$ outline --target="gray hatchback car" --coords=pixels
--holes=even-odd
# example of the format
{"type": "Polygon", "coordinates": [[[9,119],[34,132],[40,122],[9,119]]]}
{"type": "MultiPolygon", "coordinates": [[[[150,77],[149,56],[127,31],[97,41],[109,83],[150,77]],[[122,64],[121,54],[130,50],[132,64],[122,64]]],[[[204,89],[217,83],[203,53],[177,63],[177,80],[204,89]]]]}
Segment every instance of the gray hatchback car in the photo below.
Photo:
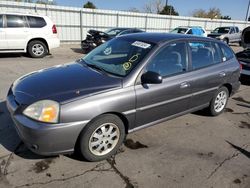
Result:
{"type": "Polygon", "coordinates": [[[8,93],[7,100],[7,106],[15,123],[18,134],[30,150],[40,155],[53,155],[61,153],[68,153],[78,150],[85,159],[91,161],[98,161],[108,158],[116,152],[122,143],[126,134],[144,128],[148,127],[178,116],[206,108],[214,116],[219,115],[225,109],[229,96],[233,95],[239,88],[240,66],[233,52],[226,44],[213,39],[175,34],[139,33],[118,37],[109,41],[95,49],[89,54],[73,63],[61,65],[30,73],[20,78],[13,83],[8,93]]]}

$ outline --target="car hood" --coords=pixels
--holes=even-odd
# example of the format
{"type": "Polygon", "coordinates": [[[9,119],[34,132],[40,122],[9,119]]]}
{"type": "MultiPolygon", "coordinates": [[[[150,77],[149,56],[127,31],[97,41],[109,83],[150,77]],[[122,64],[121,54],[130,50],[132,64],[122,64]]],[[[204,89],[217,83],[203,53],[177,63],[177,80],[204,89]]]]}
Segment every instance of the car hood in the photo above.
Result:
{"type": "Polygon", "coordinates": [[[70,64],[61,65],[49,68],[30,73],[20,78],[14,82],[12,88],[12,92],[14,96],[16,101],[20,104],[30,104],[36,101],[46,99],[54,100],[60,102],[65,102],[79,97],[88,96],[94,95],[98,93],[119,88],[122,87],[122,80],[119,78],[110,76],[96,71],[85,66],[80,63],[75,62],[70,64]]]}

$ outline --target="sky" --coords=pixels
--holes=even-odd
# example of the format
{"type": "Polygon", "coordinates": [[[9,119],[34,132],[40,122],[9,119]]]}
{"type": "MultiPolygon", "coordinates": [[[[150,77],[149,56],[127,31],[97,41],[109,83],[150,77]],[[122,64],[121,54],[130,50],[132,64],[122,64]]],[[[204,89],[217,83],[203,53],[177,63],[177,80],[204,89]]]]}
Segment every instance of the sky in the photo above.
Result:
{"type": "MultiPolygon", "coordinates": [[[[177,11],[178,11],[181,16],[190,16],[195,9],[203,9],[207,10],[210,8],[215,7],[220,9],[222,14],[223,15],[227,15],[231,16],[232,19],[239,20],[245,20],[249,0],[168,0],[168,4],[173,5],[177,11]]],[[[132,8],[136,8],[142,11],[144,6],[147,2],[154,1],[152,0],[89,0],[92,2],[96,5],[98,9],[119,10],[128,10],[132,8]]],[[[56,0],[56,1],[58,5],[69,6],[80,7],[88,1],[86,0],[56,0]]]]}

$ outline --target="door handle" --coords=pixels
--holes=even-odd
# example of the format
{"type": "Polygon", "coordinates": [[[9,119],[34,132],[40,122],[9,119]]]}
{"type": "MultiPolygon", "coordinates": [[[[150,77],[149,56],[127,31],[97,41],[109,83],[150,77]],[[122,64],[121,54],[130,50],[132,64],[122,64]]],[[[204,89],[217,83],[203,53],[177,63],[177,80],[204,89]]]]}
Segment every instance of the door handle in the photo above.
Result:
{"type": "Polygon", "coordinates": [[[190,85],[190,84],[186,82],[180,84],[180,88],[183,89],[191,86],[190,85]]]}
{"type": "Polygon", "coordinates": [[[226,75],[226,73],[224,72],[222,72],[220,73],[219,74],[220,77],[225,77],[226,75]]]}

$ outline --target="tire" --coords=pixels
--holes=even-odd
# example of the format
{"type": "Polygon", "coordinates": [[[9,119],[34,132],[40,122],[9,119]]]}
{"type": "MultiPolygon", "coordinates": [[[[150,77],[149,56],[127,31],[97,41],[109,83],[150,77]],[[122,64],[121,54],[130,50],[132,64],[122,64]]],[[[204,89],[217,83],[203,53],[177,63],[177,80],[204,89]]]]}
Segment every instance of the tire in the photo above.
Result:
{"type": "Polygon", "coordinates": [[[225,37],[222,41],[227,44],[229,44],[229,40],[226,38],[225,37]]]}
{"type": "Polygon", "coordinates": [[[213,116],[217,116],[223,112],[227,104],[229,96],[229,92],[227,88],[223,86],[223,87],[220,88],[215,94],[211,102],[210,101],[210,105],[208,109],[210,114],[211,115],[213,116]]]}
{"type": "Polygon", "coordinates": [[[35,41],[31,41],[28,45],[28,51],[29,55],[33,58],[41,58],[45,57],[48,53],[48,49],[46,45],[41,41],[37,40],[33,40],[35,41]]]}
{"type": "Polygon", "coordinates": [[[239,42],[239,46],[242,46],[242,42],[240,40],[239,42]]]}
{"type": "Polygon", "coordinates": [[[125,137],[125,129],[124,124],[120,118],[114,115],[108,114],[99,117],[95,119],[86,126],[81,133],[79,139],[79,143],[77,144],[79,152],[83,157],[85,159],[88,161],[100,161],[108,158],[115,154],[123,142],[125,137]]]}

